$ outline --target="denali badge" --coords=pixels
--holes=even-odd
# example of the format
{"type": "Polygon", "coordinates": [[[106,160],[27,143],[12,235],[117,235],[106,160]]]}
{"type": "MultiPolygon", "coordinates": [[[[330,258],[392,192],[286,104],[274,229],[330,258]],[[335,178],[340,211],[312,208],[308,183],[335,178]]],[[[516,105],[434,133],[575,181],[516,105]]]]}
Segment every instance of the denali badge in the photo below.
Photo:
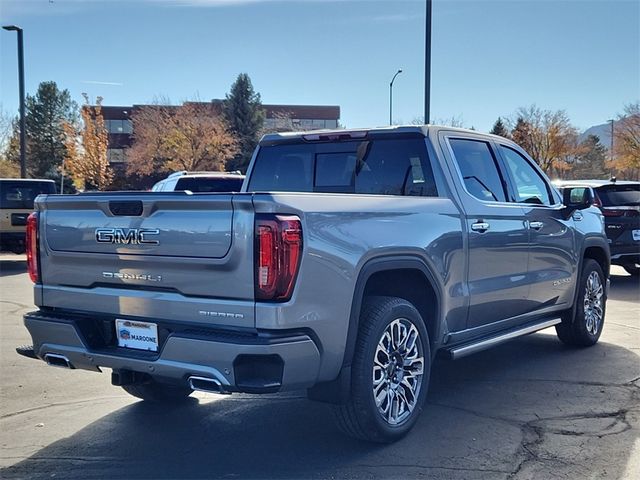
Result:
{"type": "Polygon", "coordinates": [[[139,280],[153,282],[162,282],[162,275],[142,274],[138,274],[115,272],[102,272],[103,278],[111,279],[134,280],[139,280]]]}
{"type": "Polygon", "coordinates": [[[95,230],[95,238],[97,243],[124,244],[138,244],[159,245],[159,240],[149,239],[150,236],[159,235],[159,229],[153,229],[144,228],[136,229],[107,228],[99,228],[95,230]]]}

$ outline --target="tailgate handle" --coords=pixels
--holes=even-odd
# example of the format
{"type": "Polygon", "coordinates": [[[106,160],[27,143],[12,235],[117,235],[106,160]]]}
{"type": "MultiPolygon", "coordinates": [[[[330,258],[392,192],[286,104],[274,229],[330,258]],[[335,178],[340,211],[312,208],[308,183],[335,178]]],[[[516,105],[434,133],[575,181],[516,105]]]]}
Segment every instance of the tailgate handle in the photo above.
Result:
{"type": "Polygon", "coordinates": [[[110,212],[115,216],[138,216],[142,215],[143,209],[143,205],[142,201],[110,201],[109,206],[110,212]]]}

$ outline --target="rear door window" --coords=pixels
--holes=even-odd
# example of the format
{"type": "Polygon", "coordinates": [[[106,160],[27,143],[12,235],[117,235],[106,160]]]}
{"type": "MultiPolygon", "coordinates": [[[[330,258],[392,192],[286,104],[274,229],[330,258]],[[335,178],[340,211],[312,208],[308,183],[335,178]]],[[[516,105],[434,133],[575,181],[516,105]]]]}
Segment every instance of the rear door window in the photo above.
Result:
{"type": "Polygon", "coordinates": [[[0,208],[5,209],[33,209],[34,205],[34,201],[37,196],[41,194],[55,194],[56,190],[53,182],[23,181],[2,181],[0,184],[0,208]]]}
{"type": "Polygon", "coordinates": [[[430,162],[428,158],[424,138],[420,137],[396,138],[328,143],[317,143],[265,146],[261,147],[255,162],[247,191],[286,191],[421,196],[437,196],[437,191],[430,162]]]}
{"type": "Polygon", "coordinates": [[[503,182],[498,169],[497,161],[488,142],[470,139],[450,138],[449,142],[463,179],[465,187],[469,194],[483,201],[491,201],[506,202],[506,195],[503,182]]]}

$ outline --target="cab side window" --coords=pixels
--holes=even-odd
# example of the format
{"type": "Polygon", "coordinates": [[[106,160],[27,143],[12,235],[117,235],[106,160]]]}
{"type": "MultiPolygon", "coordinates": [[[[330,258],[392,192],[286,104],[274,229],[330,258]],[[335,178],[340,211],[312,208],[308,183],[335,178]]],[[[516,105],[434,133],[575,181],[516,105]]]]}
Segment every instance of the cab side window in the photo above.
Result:
{"type": "Polygon", "coordinates": [[[499,148],[504,160],[515,188],[516,202],[521,203],[527,203],[537,205],[546,205],[548,206],[552,204],[549,190],[547,184],[535,169],[531,165],[528,160],[515,150],[500,144],[499,148]]]}
{"type": "Polygon", "coordinates": [[[473,196],[483,201],[491,201],[506,202],[506,196],[503,182],[498,169],[497,163],[488,142],[468,139],[454,139],[449,140],[454,156],[462,175],[466,189],[473,196]]]}

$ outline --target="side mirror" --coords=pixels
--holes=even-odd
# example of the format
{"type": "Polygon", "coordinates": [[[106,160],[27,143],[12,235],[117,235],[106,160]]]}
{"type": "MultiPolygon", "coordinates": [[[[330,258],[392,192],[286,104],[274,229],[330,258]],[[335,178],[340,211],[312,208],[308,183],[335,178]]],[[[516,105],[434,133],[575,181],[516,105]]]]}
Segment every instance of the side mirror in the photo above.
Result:
{"type": "Polygon", "coordinates": [[[588,187],[566,187],[562,189],[563,197],[563,203],[565,208],[566,216],[570,216],[574,211],[588,208],[594,204],[595,198],[592,188],[588,187]]]}

